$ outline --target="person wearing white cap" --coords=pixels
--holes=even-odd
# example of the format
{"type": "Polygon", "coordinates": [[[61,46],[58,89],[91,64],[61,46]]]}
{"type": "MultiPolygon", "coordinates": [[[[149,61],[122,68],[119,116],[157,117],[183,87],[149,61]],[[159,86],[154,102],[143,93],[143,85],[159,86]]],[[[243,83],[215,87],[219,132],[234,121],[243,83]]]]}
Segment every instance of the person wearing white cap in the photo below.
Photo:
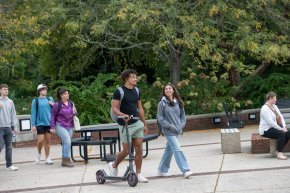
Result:
{"type": "Polygon", "coordinates": [[[38,163],[39,165],[41,158],[41,151],[44,143],[45,157],[45,164],[51,165],[53,162],[50,157],[49,155],[50,151],[50,142],[51,136],[50,127],[51,109],[54,104],[54,101],[52,97],[48,97],[47,95],[47,91],[48,89],[46,85],[42,84],[41,84],[37,86],[38,97],[32,100],[31,117],[32,132],[37,132],[37,150],[38,150],[35,161],[37,165],[38,163]]]}

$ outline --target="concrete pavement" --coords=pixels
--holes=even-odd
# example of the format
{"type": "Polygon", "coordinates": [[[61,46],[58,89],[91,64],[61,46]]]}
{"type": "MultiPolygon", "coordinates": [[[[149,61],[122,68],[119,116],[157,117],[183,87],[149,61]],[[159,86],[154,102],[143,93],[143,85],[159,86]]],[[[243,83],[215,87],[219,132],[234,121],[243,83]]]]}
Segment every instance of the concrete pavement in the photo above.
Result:
{"type": "MultiPolygon", "coordinates": [[[[167,193],[171,192],[178,193],[241,193],[245,192],[250,193],[290,193],[290,186],[288,182],[290,178],[290,159],[286,160],[279,160],[270,157],[270,154],[251,154],[250,139],[252,133],[257,131],[257,126],[247,126],[241,129],[242,153],[234,154],[222,154],[221,150],[220,135],[219,129],[188,132],[184,133],[180,138],[182,149],[188,160],[190,166],[195,174],[189,179],[184,179],[181,174],[173,158],[170,171],[172,175],[168,177],[161,177],[157,176],[157,167],[163,153],[166,141],[164,137],[160,137],[156,140],[149,142],[149,155],[143,161],[142,174],[150,179],[149,183],[145,184],[140,183],[134,188],[130,187],[127,182],[118,182],[108,181],[101,185],[97,184],[95,172],[99,169],[105,169],[108,173],[107,163],[96,159],[90,160],[86,166],[83,162],[76,163],[74,168],[64,168],[60,166],[61,145],[53,145],[51,149],[51,156],[54,160],[53,166],[45,165],[43,160],[38,166],[34,164],[36,148],[19,148],[13,149],[13,155],[14,165],[20,168],[18,171],[6,171],[4,163],[4,148],[0,156],[0,193],[9,192],[26,192],[37,193],[64,192],[64,193],[117,192],[167,193]]],[[[120,164],[119,170],[119,174],[123,174],[126,168],[127,162],[125,161],[120,164]]],[[[97,154],[99,149],[95,147],[91,147],[88,151],[92,154],[97,154]]],[[[76,149],[75,156],[78,153],[76,149]]],[[[290,156],[287,152],[286,155],[290,156]]]]}

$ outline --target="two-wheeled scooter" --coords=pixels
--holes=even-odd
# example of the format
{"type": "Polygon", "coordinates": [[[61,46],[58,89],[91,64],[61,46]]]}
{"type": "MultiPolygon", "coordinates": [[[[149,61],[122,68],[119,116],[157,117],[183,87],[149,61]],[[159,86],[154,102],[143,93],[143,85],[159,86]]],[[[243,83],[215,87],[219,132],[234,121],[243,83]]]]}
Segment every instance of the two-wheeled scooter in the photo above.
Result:
{"type": "Polygon", "coordinates": [[[126,134],[128,145],[129,160],[129,164],[123,176],[110,176],[103,170],[105,169],[98,170],[96,173],[96,178],[98,183],[100,184],[104,184],[106,181],[107,180],[126,181],[127,180],[129,185],[132,187],[135,187],[138,183],[138,178],[136,173],[134,170],[134,165],[133,163],[134,157],[132,153],[131,148],[132,148],[131,143],[129,139],[128,122],[128,121],[132,119],[137,120],[139,119],[139,117],[127,116],[118,116],[118,118],[124,119],[125,125],[126,134]]]}

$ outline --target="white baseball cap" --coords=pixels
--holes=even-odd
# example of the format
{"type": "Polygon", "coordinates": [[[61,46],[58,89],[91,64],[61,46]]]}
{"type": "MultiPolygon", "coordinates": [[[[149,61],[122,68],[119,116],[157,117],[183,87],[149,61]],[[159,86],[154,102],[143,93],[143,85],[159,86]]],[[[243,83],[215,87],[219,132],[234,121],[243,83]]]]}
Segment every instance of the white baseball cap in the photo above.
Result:
{"type": "Polygon", "coordinates": [[[37,88],[37,92],[38,91],[43,88],[46,88],[47,90],[47,86],[44,84],[39,84],[37,88]]]}

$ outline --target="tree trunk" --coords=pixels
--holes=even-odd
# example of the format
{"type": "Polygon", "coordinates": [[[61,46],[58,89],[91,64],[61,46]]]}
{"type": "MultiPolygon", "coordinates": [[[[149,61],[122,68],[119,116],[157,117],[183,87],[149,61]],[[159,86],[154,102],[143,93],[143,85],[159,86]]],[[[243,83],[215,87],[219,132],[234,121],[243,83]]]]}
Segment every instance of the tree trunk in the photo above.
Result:
{"type": "Polygon", "coordinates": [[[270,63],[266,63],[262,62],[263,63],[259,66],[258,67],[253,73],[252,76],[258,75],[262,75],[271,65],[270,63]]]}
{"type": "Polygon", "coordinates": [[[182,46],[177,46],[175,50],[172,50],[169,56],[169,61],[168,61],[170,68],[170,77],[171,83],[175,85],[175,87],[180,80],[180,77],[182,61],[182,46]]]}
{"type": "Polygon", "coordinates": [[[232,86],[237,86],[240,82],[240,75],[236,68],[234,67],[233,67],[228,71],[230,83],[232,86]]]}

